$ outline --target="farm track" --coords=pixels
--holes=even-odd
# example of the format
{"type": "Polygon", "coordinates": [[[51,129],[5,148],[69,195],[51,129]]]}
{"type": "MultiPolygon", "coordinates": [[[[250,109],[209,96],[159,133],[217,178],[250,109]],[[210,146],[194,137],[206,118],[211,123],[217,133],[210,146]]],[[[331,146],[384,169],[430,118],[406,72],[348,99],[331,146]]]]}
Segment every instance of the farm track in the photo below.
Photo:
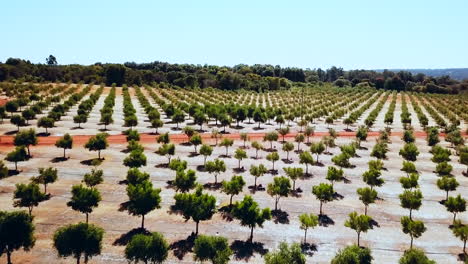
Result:
{"type": "MultiPolygon", "coordinates": [[[[38,144],[43,146],[54,145],[56,141],[61,137],[59,136],[50,136],[46,137],[38,137],[38,144]]],[[[121,134],[119,135],[109,135],[107,139],[109,144],[122,144],[126,142],[126,135],[121,134]]],[[[74,135],[72,136],[74,144],[83,145],[87,142],[92,135],[74,135]]],[[[140,142],[147,143],[155,142],[158,135],[147,133],[142,133],[140,136],[140,142]]],[[[14,136],[9,135],[7,136],[0,136],[0,145],[5,147],[9,146],[13,146],[14,136]]],[[[172,134],[170,136],[171,142],[178,143],[187,141],[187,136],[184,134],[172,134]]],[[[266,133],[248,133],[249,139],[254,140],[263,139],[266,133]]],[[[240,140],[240,133],[232,133],[230,134],[223,134],[223,138],[228,138],[236,140],[240,140]]],[[[338,132],[338,137],[356,137],[356,132],[338,132]]],[[[209,140],[215,141],[211,137],[211,133],[201,133],[200,135],[204,141],[209,140]]],[[[414,134],[416,138],[426,138],[426,132],[422,131],[415,131],[414,134]]],[[[313,137],[322,137],[330,134],[327,132],[316,132],[313,137]]],[[[373,131],[368,133],[368,137],[375,137],[379,136],[379,131],[373,131]]],[[[299,133],[289,133],[284,137],[288,139],[293,138],[299,133]]],[[[400,137],[403,136],[403,132],[392,132],[390,136],[396,136],[400,137]]],[[[445,134],[441,132],[440,136],[445,136],[445,134]]]]}

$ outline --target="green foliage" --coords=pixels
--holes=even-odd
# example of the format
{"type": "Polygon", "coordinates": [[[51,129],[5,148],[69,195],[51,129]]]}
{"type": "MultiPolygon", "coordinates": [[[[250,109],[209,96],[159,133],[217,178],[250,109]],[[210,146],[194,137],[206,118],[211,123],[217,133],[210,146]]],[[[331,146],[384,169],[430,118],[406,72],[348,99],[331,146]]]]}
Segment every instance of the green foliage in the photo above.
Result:
{"type": "Polygon", "coordinates": [[[31,178],[32,182],[36,183],[37,184],[43,184],[44,186],[44,193],[47,193],[47,185],[51,183],[54,183],[57,179],[57,169],[50,167],[46,168],[40,168],[38,169],[39,173],[39,176],[31,178]]]}
{"type": "Polygon", "coordinates": [[[437,185],[439,189],[446,191],[446,200],[448,199],[448,195],[449,191],[455,191],[459,184],[456,179],[457,178],[452,177],[444,176],[443,177],[437,180],[437,185]]]}
{"type": "Polygon", "coordinates": [[[274,172],[275,168],[274,165],[276,161],[280,160],[279,159],[279,155],[278,152],[272,152],[270,153],[266,156],[266,158],[267,160],[271,162],[272,162],[272,169],[274,172]]]}
{"type": "Polygon", "coordinates": [[[205,170],[209,173],[213,173],[215,177],[215,185],[217,182],[217,176],[221,173],[226,171],[226,166],[224,161],[217,158],[218,159],[216,159],[212,161],[208,161],[205,166],[205,170]]]}
{"type": "Polygon", "coordinates": [[[289,193],[291,190],[291,185],[289,179],[283,176],[279,177],[274,177],[273,182],[268,184],[267,187],[267,192],[270,196],[275,197],[275,210],[277,210],[278,203],[280,198],[283,197],[287,197],[289,193]]]}
{"type": "Polygon", "coordinates": [[[310,152],[306,151],[299,153],[299,163],[301,164],[305,164],[306,166],[306,170],[305,174],[308,174],[308,166],[313,164],[314,162],[314,160],[310,152]]]}
{"type": "Polygon", "coordinates": [[[333,187],[335,181],[338,182],[338,181],[342,181],[344,177],[344,172],[341,168],[339,169],[335,168],[337,167],[329,166],[327,172],[327,174],[326,179],[330,181],[333,187]]]}
{"type": "Polygon", "coordinates": [[[253,229],[258,226],[259,227],[263,227],[263,223],[267,220],[271,220],[271,212],[269,208],[260,209],[257,202],[256,203],[250,195],[246,195],[242,201],[235,203],[232,210],[232,214],[235,218],[239,219],[242,226],[247,226],[251,228],[251,232],[249,240],[252,241],[253,237],[253,229]]]}
{"type": "Polygon", "coordinates": [[[146,166],[147,162],[147,160],[146,156],[142,151],[138,150],[134,150],[123,160],[123,164],[128,167],[133,168],[139,167],[146,166]]]}
{"type": "Polygon", "coordinates": [[[368,230],[372,228],[371,223],[372,219],[370,216],[364,215],[360,215],[356,212],[353,212],[349,214],[349,219],[345,221],[344,226],[352,229],[356,231],[358,236],[357,245],[360,246],[360,236],[361,232],[362,232],[366,233],[368,230]]]}
{"type": "Polygon", "coordinates": [[[234,175],[231,179],[230,181],[223,181],[222,184],[222,191],[228,195],[230,195],[230,205],[232,205],[232,199],[234,195],[237,195],[242,192],[242,190],[246,183],[243,178],[243,177],[239,175],[239,176],[234,175]]]}
{"type": "Polygon", "coordinates": [[[26,150],[24,146],[17,146],[13,151],[9,152],[5,158],[5,160],[16,163],[15,164],[15,169],[17,172],[17,162],[24,161],[26,161],[28,158],[28,154],[27,156],[26,150]]]}
{"type": "Polygon", "coordinates": [[[194,244],[194,260],[201,261],[210,261],[214,264],[224,264],[228,263],[231,255],[232,255],[232,251],[229,246],[227,238],[215,236],[210,236],[200,235],[195,239],[194,244]]]}
{"type": "Polygon", "coordinates": [[[93,187],[98,185],[102,183],[103,181],[103,170],[93,169],[95,168],[93,168],[90,173],[86,173],[84,176],[83,182],[89,187],[93,187]]]}
{"type": "Polygon", "coordinates": [[[150,177],[150,175],[149,174],[145,172],[141,172],[138,168],[130,168],[127,172],[126,178],[127,184],[131,185],[135,185],[149,181],[150,177]]]}
{"type": "Polygon", "coordinates": [[[410,235],[411,241],[410,247],[412,250],[413,240],[414,238],[418,238],[419,237],[426,231],[426,227],[422,221],[412,220],[411,217],[403,216],[401,220],[402,231],[406,234],[410,235]]]}
{"type": "Polygon", "coordinates": [[[196,224],[196,229],[195,234],[198,234],[198,226],[200,221],[208,220],[212,217],[216,210],[216,199],[214,196],[204,193],[201,186],[198,186],[195,192],[191,193],[179,193],[174,196],[175,202],[174,209],[181,212],[186,220],[192,219],[196,224]]]}
{"type": "Polygon", "coordinates": [[[363,187],[365,188],[359,188],[357,189],[357,193],[359,196],[359,198],[365,206],[365,215],[367,215],[367,209],[369,205],[370,204],[374,203],[377,198],[377,191],[372,189],[368,187],[363,187]]]}
{"type": "Polygon", "coordinates": [[[416,161],[417,157],[419,154],[419,152],[415,144],[413,143],[406,143],[402,149],[400,149],[399,154],[401,156],[406,160],[411,161],[416,161]]]}
{"type": "Polygon", "coordinates": [[[423,195],[422,194],[420,190],[412,190],[414,191],[408,190],[404,190],[404,192],[403,193],[399,195],[400,203],[402,207],[410,210],[410,219],[411,217],[412,210],[419,210],[419,209],[422,204],[423,195]]]}
{"type": "Polygon", "coordinates": [[[30,216],[32,213],[33,207],[38,206],[39,202],[45,200],[45,194],[40,191],[38,184],[34,183],[25,184],[19,183],[21,184],[16,184],[16,189],[13,195],[14,202],[13,203],[14,207],[28,207],[30,216]]]}
{"type": "Polygon", "coordinates": [[[22,249],[25,251],[29,251],[30,249],[34,247],[36,239],[34,236],[35,227],[33,221],[33,217],[23,211],[8,212],[4,211],[0,211],[0,258],[3,254],[7,254],[7,262],[11,264],[11,254],[15,251],[22,249]]]}
{"type": "Polygon", "coordinates": [[[87,143],[86,143],[84,147],[91,151],[98,151],[98,159],[101,159],[100,152],[108,147],[108,143],[107,138],[108,134],[104,133],[99,133],[89,139],[87,143]]]}
{"type": "Polygon", "coordinates": [[[129,200],[125,205],[124,209],[126,209],[130,215],[135,215],[142,216],[141,228],[144,228],[144,219],[145,215],[155,209],[160,208],[161,200],[160,194],[161,190],[160,188],[155,189],[150,181],[144,181],[134,185],[130,183],[127,187],[127,193],[129,200]]]}
{"type": "Polygon", "coordinates": [[[14,145],[17,146],[23,146],[27,148],[28,152],[28,156],[31,156],[30,151],[30,146],[33,145],[37,145],[38,141],[35,130],[31,128],[27,130],[23,130],[18,133],[17,134],[14,139],[14,145]]]}
{"type": "Polygon", "coordinates": [[[465,212],[466,210],[466,200],[462,198],[460,194],[459,194],[455,197],[447,197],[449,198],[445,201],[444,206],[446,207],[447,211],[451,212],[454,216],[453,217],[453,223],[455,223],[457,213],[465,212]]]}
{"type": "Polygon", "coordinates": [[[371,250],[367,248],[362,248],[356,245],[351,245],[353,246],[348,246],[345,248],[339,251],[333,259],[332,258],[331,264],[371,264],[373,259],[372,255],[371,254],[371,250]]]}
{"type": "Polygon", "coordinates": [[[289,245],[285,242],[281,242],[277,250],[268,253],[264,256],[265,264],[306,264],[306,259],[304,254],[302,251],[300,244],[296,243],[289,245]]]}
{"type": "Polygon", "coordinates": [[[309,228],[313,228],[315,227],[319,224],[319,220],[318,216],[311,213],[310,214],[304,213],[300,215],[299,216],[299,220],[301,224],[300,228],[304,230],[305,230],[304,241],[305,244],[306,242],[307,235],[307,231],[309,228]]]}
{"type": "Polygon", "coordinates": [[[409,249],[411,250],[406,250],[403,255],[399,260],[399,264],[436,264],[436,262],[432,260],[429,259],[422,250],[418,249],[409,249]]]}
{"type": "Polygon", "coordinates": [[[147,262],[154,263],[163,263],[167,259],[168,255],[169,248],[169,244],[161,233],[154,232],[149,234],[138,234],[134,235],[126,246],[125,251],[125,255],[126,259],[130,262],[134,261],[136,263],[140,261],[147,263],[147,262]]]}
{"type": "Polygon", "coordinates": [[[202,139],[200,135],[201,134],[195,133],[192,137],[191,135],[189,142],[194,146],[195,152],[196,154],[197,152],[197,146],[201,144],[202,144],[202,139]]]}
{"type": "Polygon", "coordinates": [[[60,228],[55,231],[53,238],[53,244],[60,257],[67,257],[72,256],[77,259],[78,264],[82,255],[83,255],[86,263],[94,256],[98,255],[101,253],[104,230],[97,226],[85,223],[77,223],[79,224],[68,225],[60,228]]]}
{"type": "Polygon", "coordinates": [[[65,153],[66,149],[72,149],[73,143],[73,139],[67,132],[66,134],[55,142],[55,146],[59,148],[63,148],[64,150],[64,159],[65,157],[65,153]]]}
{"type": "Polygon", "coordinates": [[[94,208],[98,206],[99,203],[102,199],[100,193],[97,189],[93,188],[89,188],[84,186],[80,184],[81,185],[74,185],[71,191],[72,195],[71,200],[66,204],[74,210],[86,214],[86,224],[88,221],[88,214],[92,212],[94,208]]]}
{"type": "Polygon", "coordinates": [[[371,169],[369,170],[364,172],[362,176],[363,180],[367,185],[371,186],[371,190],[372,189],[375,187],[379,187],[383,185],[385,181],[381,178],[381,172],[378,170],[371,169]]]}
{"type": "Polygon", "coordinates": [[[197,180],[196,174],[194,170],[188,170],[186,171],[182,170],[178,170],[176,173],[176,177],[173,183],[173,185],[176,187],[176,191],[187,192],[196,187],[196,178],[197,180]]]}
{"type": "Polygon", "coordinates": [[[402,177],[400,178],[400,182],[402,186],[402,188],[407,189],[417,188],[419,186],[418,183],[419,175],[416,173],[411,173],[406,177],[402,177]]]}
{"type": "Polygon", "coordinates": [[[323,213],[322,208],[323,203],[331,202],[334,198],[334,192],[335,194],[332,184],[321,183],[318,185],[316,185],[312,187],[312,193],[315,195],[316,199],[320,201],[320,215],[324,214],[323,213]]]}

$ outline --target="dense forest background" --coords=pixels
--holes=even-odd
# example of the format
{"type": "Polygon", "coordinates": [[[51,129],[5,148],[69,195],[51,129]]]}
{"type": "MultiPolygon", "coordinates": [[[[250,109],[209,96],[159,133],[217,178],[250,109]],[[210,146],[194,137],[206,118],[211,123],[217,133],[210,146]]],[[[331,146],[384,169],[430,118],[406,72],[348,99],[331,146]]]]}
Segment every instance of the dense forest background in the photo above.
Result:
{"type": "Polygon", "coordinates": [[[200,88],[212,87],[225,90],[232,90],[243,89],[259,91],[285,89],[294,85],[298,86],[310,83],[332,83],[337,86],[368,87],[391,90],[404,91],[413,91],[437,93],[456,93],[468,91],[468,80],[461,81],[453,79],[449,75],[444,75],[436,77],[408,71],[391,71],[353,70],[345,71],[341,68],[333,67],[325,70],[319,69],[305,69],[258,64],[252,65],[239,64],[232,67],[208,65],[178,64],[172,64],[165,62],[138,63],[130,62],[122,64],[108,64],[96,63],[92,65],[59,65],[56,58],[51,55],[46,59],[46,64],[35,64],[23,59],[10,58],[4,63],[0,63],[0,81],[16,80],[46,82],[73,82],[117,84],[137,85],[159,83],[165,83],[181,87],[200,88]]]}

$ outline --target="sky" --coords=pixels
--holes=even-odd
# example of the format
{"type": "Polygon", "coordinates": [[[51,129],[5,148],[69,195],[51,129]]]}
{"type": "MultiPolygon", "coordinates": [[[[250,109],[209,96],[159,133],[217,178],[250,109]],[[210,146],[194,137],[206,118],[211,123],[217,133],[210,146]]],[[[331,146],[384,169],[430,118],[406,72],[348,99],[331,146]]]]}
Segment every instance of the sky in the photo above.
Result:
{"type": "Polygon", "coordinates": [[[77,0],[73,1],[53,0],[16,0],[2,2],[0,10],[0,62],[12,57],[27,59],[36,63],[44,63],[49,54],[56,56],[59,64],[92,64],[96,62],[109,63],[166,61],[172,63],[210,64],[232,66],[238,64],[267,64],[306,68],[328,68],[334,65],[348,69],[468,68],[468,0],[462,0],[302,0],[229,0],[132,0],[77,0]]]}

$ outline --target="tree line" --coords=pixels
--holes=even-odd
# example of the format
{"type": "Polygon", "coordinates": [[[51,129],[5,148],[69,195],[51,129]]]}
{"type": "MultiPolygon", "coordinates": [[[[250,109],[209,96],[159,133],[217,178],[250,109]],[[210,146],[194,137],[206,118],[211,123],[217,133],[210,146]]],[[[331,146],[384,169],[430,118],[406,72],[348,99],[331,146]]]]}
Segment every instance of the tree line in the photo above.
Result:
{"type": "Polygon", "coordinates": [[[387,70],[380,72],[369,70],[352,70],[346,71],[334,66],[328,69],[306,69],[259,64],[251,65],[240,64],[232,67],[209,65],[177,64],[156,61],[149,63],[143,63],[127,62],[123,64],[104,64],[99,62],[92,65],[59,65],[56,58],[51,55],[46,60],[46,64],[35,64],[23,59],[11,58],[0,64],[0,81],[22,80],[26,81],[104,83],[110,85],[114,83],[119,86],[123,84],[132,85],[138,85],[158,83],[165,83],[175,86],[193,88],[197,87],[204,88],[211,87],[226,90],[235,90],[242,89],[260,91],[287,89],[293,85],[325,83],[332,83],[337,86],[372,87],[390,90],[441,93],[457,93],[468,89],[468,80],[460,82],[447,76],[433,77],[422,74],[413,74],[407,71],[394,72],[387,70]]]}

